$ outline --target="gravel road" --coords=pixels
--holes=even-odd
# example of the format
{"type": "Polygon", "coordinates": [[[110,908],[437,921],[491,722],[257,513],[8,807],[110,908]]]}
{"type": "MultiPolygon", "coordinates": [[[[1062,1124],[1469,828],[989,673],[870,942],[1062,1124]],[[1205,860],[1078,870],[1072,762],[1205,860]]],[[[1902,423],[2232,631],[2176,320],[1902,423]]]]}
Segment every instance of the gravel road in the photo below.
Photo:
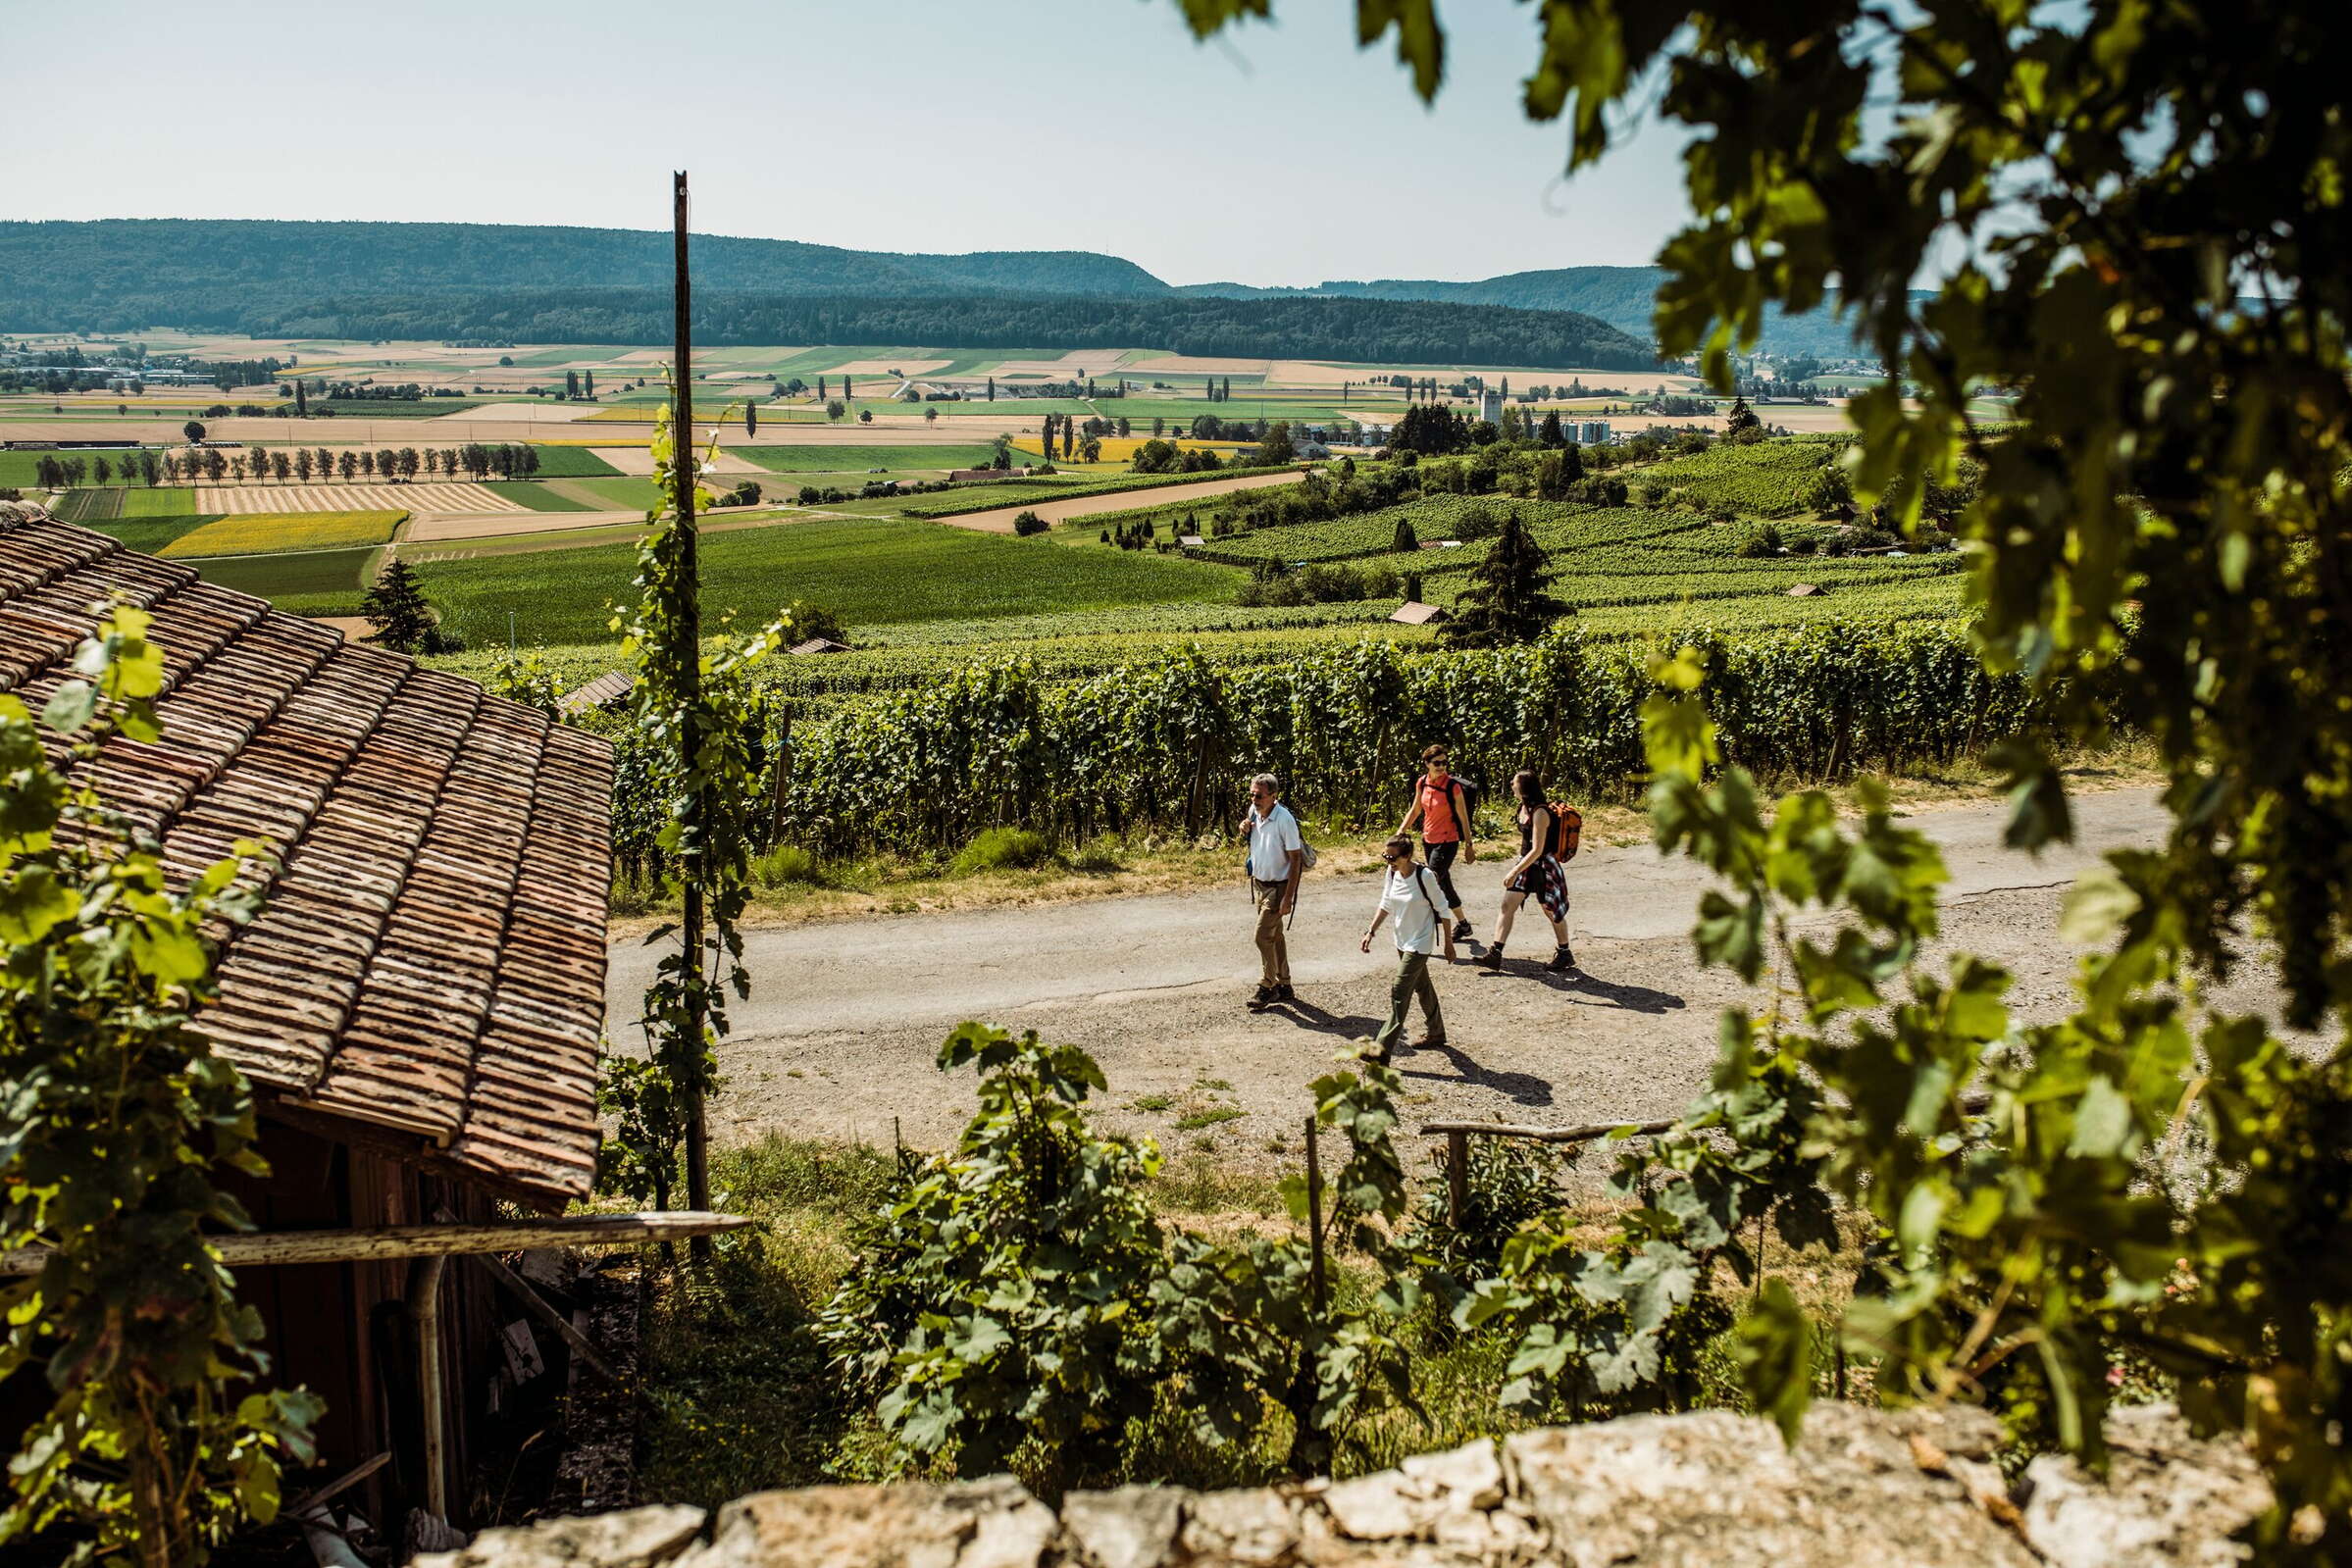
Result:
{"type": "MultiPolygon", "coordinates": [[[[1295,1146],[1306,1084],[1384,1018],[1394,951],[1385,930],[1368,957],[1356,949],[1377,886],[1363,874],[1309,878],[1289,938],[1300,1005],[1252,1014],[1244,1005],[1257,975],[1251,909],[1238,875],[1232,886],[1209,891],[932,916],[889,917],[749,932],[745,951],[754,986],[720,1053],[728,1087],[713,1105],[717,1136],[738,1140],[769,1131],[888,1142],[897,1120],[909,1143],[948,1142],[971,1111],[971,1078],[935,1069],[937,1043],[959,1020],[976,1017],[1085,1045],[1104,1067],[1111,1089],[1097,1102],[1106,1124],[1254,1163],[1278,1135],[1295,1146]],[[1180,1132],[1177,1120],[1230,1111],[1242,1114],[1180,1132]]],[[[1643,846],[1587,849],[1570,868],[1570,927],[1582,973],[1544,974],[1550,939],[1534,910],[1523,911],[1504,974],[1491,976],[1465,962],[1437,974],[1452,1044],[1400,1058],[1412,1119],[1494,1115],[1549,1123],[1651,1118],[1679,1112],[1713,1065],[1717,1012],[1743,989],[1726,973],[1697,967],[1686,936],[1707,873],[1643,846]]],[[[2120,790],[2076,797],[2078,842],[2032,858],[2001,848],[2001,808],[1972,804],[1920,811],[1909,819],[1938,841],[1949,868],[1944,942],[2008,964],[2018,977],[2012,999],[2028,1019],[2060,1016],[2069,1000],[2071,960],[2053,928],[2064,888],[2105,850],[2158,842],[2165,820],[2152,790],[2120,790]]],[[[612,1039],[626,1049],[639,1038],[632,1014],[652,967],[648,949],[625,943],[611,952],[612,1039]]],[[[1485,856],[1456,877],[1479,935],[1490,933],[1504,865],[1485,856]]]]}

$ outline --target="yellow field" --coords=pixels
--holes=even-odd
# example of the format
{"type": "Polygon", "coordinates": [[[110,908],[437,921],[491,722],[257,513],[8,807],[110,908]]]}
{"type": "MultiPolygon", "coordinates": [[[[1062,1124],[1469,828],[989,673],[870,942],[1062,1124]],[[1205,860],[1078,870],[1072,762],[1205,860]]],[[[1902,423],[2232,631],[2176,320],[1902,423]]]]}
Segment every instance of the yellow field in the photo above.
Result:
{"type": "Polygon", "coordinates": [[[158,553],[166,557],[197,557],[353,547],[382,543],[389,539],[398,524],[410,515],[404,510],[248,514],[227,516],[174,539],[158,553]]]}
{"type": "MultiPolygon", "coordinates": [[[[1147,441],[1155,437],[1131,435],[1126,437],[1108,436],[1100,438],[1100,459],[1105,462],[1128,462],[1147,441]]],[[[1181,450],[1215,451],[1222,457],[1252,443],[1202,440],[1189,437],[1156,437],[1167,440],[1181,450]]],[[[1014,436],[1011,442],[1013,449],[1032,456],[1049,456],[1043,451],[1042,437],[1035,435],[1014,436]]]]}

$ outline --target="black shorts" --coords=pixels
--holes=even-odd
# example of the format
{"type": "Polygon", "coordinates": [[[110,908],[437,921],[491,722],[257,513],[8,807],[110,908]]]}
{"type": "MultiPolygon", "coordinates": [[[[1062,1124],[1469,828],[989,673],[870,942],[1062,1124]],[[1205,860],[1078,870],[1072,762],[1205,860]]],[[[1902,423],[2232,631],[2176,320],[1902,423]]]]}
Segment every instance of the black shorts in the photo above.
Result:
{"type": "Polygon", "coordinates": [[[1540,857],[1524,871],[1512,877],[1506,885],[1506,890],[1532,895],[1552,921],[1564,921],[1569,905],[1563,871],[1559,861],[1548,855],[1540,857]]]}

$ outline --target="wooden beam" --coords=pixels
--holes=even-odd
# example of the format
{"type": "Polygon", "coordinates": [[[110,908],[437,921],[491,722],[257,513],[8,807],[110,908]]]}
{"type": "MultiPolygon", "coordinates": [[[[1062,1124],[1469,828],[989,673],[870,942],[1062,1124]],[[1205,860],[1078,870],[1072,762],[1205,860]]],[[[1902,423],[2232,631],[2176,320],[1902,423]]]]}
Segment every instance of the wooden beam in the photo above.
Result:
{"type": "MultiPolygon", "coordinates": [[[[758,1224],[751,1217],[697,1211],[584,1215],[486,1223],[428,1224],[361,1229],[218,1235],[209,1239],[230,1268],[343,1262],[372,1262],[423,1257],[491,1253],[548,1246],[618,1246],[712,1235],[758,1224]]],[[[45,1246],[0,1251],[0,1278],[37,1274],[51,1253],[45,1246]]]]}

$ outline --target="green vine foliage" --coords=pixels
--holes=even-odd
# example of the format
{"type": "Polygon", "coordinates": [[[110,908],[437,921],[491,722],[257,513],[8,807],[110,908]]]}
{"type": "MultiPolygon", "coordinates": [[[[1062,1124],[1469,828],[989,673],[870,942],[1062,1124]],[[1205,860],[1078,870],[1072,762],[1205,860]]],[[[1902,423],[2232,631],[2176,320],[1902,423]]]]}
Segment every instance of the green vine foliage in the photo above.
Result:
{"type": "MultiPolygon", "coordinates": [[[[1248,1446],[1257,1440],[1270,1407],[1290,1413],[1290,1466],[1300,1474],[1324,1473],[1347,1425],[1391,1398],[1410,1404],[1409,1374],[1396,1332],[1419,1300],[1410,1261],[1384,1239],[1407,1202],[1394,1144],[1396,1075],[1379,1064],[1359,1061],[1313,1084],[1317,1126],[1347,1135],[1349,1153],[1325,1190],[1320,1218],[1326,1247],[1368,1251],[1381,1282],[1369,1293],[1341,1290],[1305,1234],[1224,1244],[1163,1226],[1151,1215],[1144,1188],[1160,1164],[1152,1141],[1098,1135],[1084,1109],[1104,1079],[1085,1051],[967,1022],[940,1049],[941,1068],[980,1069],[979,1110],[951,1152],[906,1160],[897,1189],[855,1239],[861,1255],[823,1313],[820,1331],[847,1381],[871,1393],[902,1464],[946,1464],[969,1476],[1016,1463],[1049,1490],[1120,1480],[1121,1446],[1133,1426],[1171,1399],[1204,1443],[1248,1446]]],[[[1313,1206],[1303,1173],[1283,1187],[1294,1219],[1306,1226],[1313,1206]]]]}
{"type": "Polygon", "coordinates": [[[535,647],[528,650],[510,650],[484,680],[484,687],[491,693],[554,718],[562,719],[561,702],[566,692],[560,677],[548,661],[542,648],[535,647]]]}
{"type": "Polygon", "coordinates": [[[118,606],[108,613],[37,722],[16,696],[0,694],[0,935],[9,949],[0,997],[0,1248],[50,1247],[40,1272],[0,1286],[0,1378],[44,1373],[50,1397],[11,1459],[0,1544],[40,1538],[61,1556],[127,1555],[157,1568],[198,1563],[242,1521],[275,1517],[281,1458],[310,1459],[308,1428],[323,1406],[305,1391],[251,1389],[269,1372],[257,1314],[241,1305],[205,1229],[251,1229],[245,1213],[210,1181],[216,1167],[262,1175],[249,1086],[187,1023],[211,991],[207,922],[243,922],[258,903],[230,859],[174,891],[155,850],[71,775],[112,736],[150,742],[160,734],[150,703],[165,674],[143,611],[118,606]]]}
{"type": "Polygon", "coordinates": [[[1840,1244],[1817,1155],[1805,1144],[1817,1094],[1788,1057],[1747,1050],[1748,1019],[1736,1013],[1725,1018],[1728,1048],[1712,1087],[1671,1130],[1644,1148],[1626,1144],[1611,1179],[1611,1190],[1632,1204],[1614,1219],[1612,1233],[1597,1246],[1580,1241],[1558,1207],[1518,1229],[1503,1246],[1499,1267],[1455,1306],[1455,1321],[1465,1329],[1502,1325],[1518,1336],[1501,1401],[1532,1413],[1563,1400],[1579,1418],[1689,1405],[1696,1392],[1699,1355],[1734,1319],[1724,1275],[1755,1285],[1759,1260],[1749,1241],[1768,1223],[1790,1247],[1840,1244]]]}
{"type": "MultiPolygon", "coordinates": [[[[1415,655],[1381,641],[1318,650],[1264,667],[1222,666],[1197,651],[1072,682],[1027,660],[994,660],[957,668],[928,686],[866,701],[793,726],[793,787],[781,804],[782,839],[824,854],[953,851],[990,827],[1019,826],[1073,844],[1102,832],[1203,830],[1238,813],[1240,781],[1270,770],[1302,808],[1342,817],[1392,814],[1412,759],[1429,742],[1445,741],[1467,776],[1497,782],[1531,764],[1561,788],[1590,797],[1635,799],[1646,777],[1639,708],[1651,688],[1644,649],[1589,638],[1569,624],[1525,646],[1415,655]]],[[[1842,780],[1860,770],[1954,761],[2003,737],[2048,740],[2060,694],[2037,690],[2021,673],[1988,674],[1965,631],[1948,626],[1839,623],[1765,635],[1698,635],[1726,756],[1777,778],[1842,780]]],[[[659,768],[658,746],[647,736],[625,739],[615,813],[616,847],[625,859],[647,858],[671,824],[667,791],[634,784],[659,768]]]]}
{"type": "Polygon", "coordinates": [[[1089,1126],[1082,1107],[1105,1081],[1084,1050],[967,1022],[947,1037],[938,1055],[943,1071],[971,1065],[981,1072],[978,1111],[951,1152],[913,1163],[883,1208],[856,1239],[862,1255],[823,1313],[819,1332],[851,1381],[880,1395],[877,1415],[907,1459],[950,1458],[965,1475],[1001,1470],[1024,1446],[1051,1485],[1113,1479],[1127,1423],[1150,1411],[1166,1364],[1149,1307],[1166,1241],[1142,1190],[1160,1163],[1152,1141],[1099,1136],[1089,1126]]]}
{"type": "MultiPolygon", "coordinates": [[[[1894,825],[1881,797],[1848,835],[1824,796],[1793,796],[1765,823],[1751,781],[1736,768],[1701,783],[1716,760],[1692,660],[1663,667],[1665,690],[1648,705],[1660,841],[1707,862],[1729,885],[1704,905],[1695,937],[1704,958],[1777,984],[1771,1016],[1728,1033],[1722,1072],[1794,1069],[1817,1086],[1803,1116],[1802,1149],[1818,1151],[1827,1189],[1872,1221],[1881,1239],[1843,1330],[1851,1345],[1878,1359],[1883,1397],[1991,1401],[2025,1439],[2100,1456],[2112,1369],[2133,1360],[2171,1375],[2182,1409],[2204,1428],[2243,1432],[2270,1469],[2279,1505],[2258,1534],[2274,1554],[2326,1560],[2352,1478],[2344,1447],[2347,1267],[2340,1247],[2352,1186],[2339,1140],[2352,1116],[2341,1059],[2298,1057],[2255,1019],[2219,1014],[2199,1005],[2183,918],[2140,905],[2125,868],[2157,857],[2135,853],[2076,885],[2060,935],[2079,943],[2113,942],[2082,962],[2073,1016],[2030,1029],[2010,1018],[2005,971],[1963,954],[1933,975],[1918,952],[1935,932],[1942,864],[1924,836],[1894,825]],[[1826,937],[1792,923],[1811,904],[1857,916],[1826,937]],[[2204,1180],[2166,1180],[2190,1148],[2207,1150],[2204,1180]]],[[[1810,1391],[1805,1315],[1775,1298],[1741,1327],[1742,1357],[1760,1403],[1793,1424],[1810,1391]]]]}
{"type": "MultiPolygon", "coordinates": [[[[673,506],[648,518],[652,526],[639,543],[636,605],[614,616],[624,654],[636,663],[632,730],[641,773],[637,798],[656,819],[652,846],[703,893],[709,926],[690,952],[678,924],[664,925],[646,936],[647,945],[672,942],[644,995],[642,1021],[655,1083],[641,1069],[609,1069],[604,1097],[645,1109],[621,1118],[622,1131],[637,1130],[649,1142],[631,1152],[630,1168],[643,1174],[647,1164],[676,1165],[676,1152],[659,1141],[672,1131],[683,1139],[690,1103],[719,1087],[713,1046],[728,1031],[725,993],[749,994],[738,923],[751,893],[750,862],[762,839],[770,766],[771,706],[751,679],[760,663],[781,645],[785,623],[773,622],[748,635],[698,635],[698,586],[690,571],[690,537],[673,506]]],[[[690,450],[681,452],[669,403],[659,411],[650,447],[658,492],[672,496],[682,463],[699,498],[698,464],[690,450]]]]}
{"type": "MultiPolygon", "coordinates": [[[[1229,1245],[1182,1233],[1172,1239],[1167,1267],[1151,1288],[1158,1334],[1179,1365],[1181,1395],[1198,1437],[1212,1443],[1246,1443],[1254,1436],[1269,1404],[1289,1412],[1293,1433],[1287,1465],[1297,1475],[1328,1473],[1336,1443],[1352,1422],[1389,1400],[1415,1409],[1409,1366],[1397,1332],[1420,1302],[1418,1272],[1404,1253],[1383,1239],[1405,1216],[1408,1196],[1392,1138],[1401,1080],[1375,1060],[1350,1058],[1349,1067],[1314,1082],[1316,1125],[1347,1134],[1350,1153],[1325,1195],[1330,1208],[1320,1218],[1326,1241],[1346,1239],[1371,1253],[1379,1282],[1364,1299],[1344,1299],[1328,1278],[1318,1279],[1311,1236],[1289,1235],[1229,1245]]],[[[1313,1222],[1306,1176],[1293,1174],[1282,1187],[1293,1220],[1304,1227],[1313,1222]]]]}

